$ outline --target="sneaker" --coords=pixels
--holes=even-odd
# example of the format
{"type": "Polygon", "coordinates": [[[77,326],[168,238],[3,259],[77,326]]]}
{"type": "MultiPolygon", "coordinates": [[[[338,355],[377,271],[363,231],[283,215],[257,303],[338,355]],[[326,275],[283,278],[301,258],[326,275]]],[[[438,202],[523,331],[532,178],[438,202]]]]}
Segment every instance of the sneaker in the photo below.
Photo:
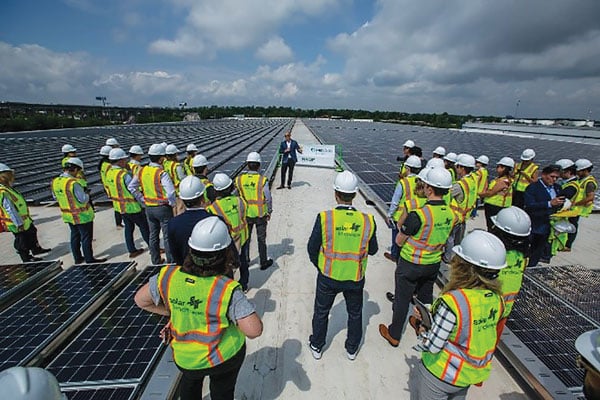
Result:
{"type": "Polygon", "coordinates": [[[322,355],[321,349],[319,349],[315,347],[309,342],[309,346],[313,357],[315,360],[319,360],[321,359],[322,355]]]}
{"type": "Polygon", "coordinates": [[[284,187],[282,184],[281,186],[279,186],[275,189],[284,189],[284,187]]]}
{"type": "Polygon", "coordinates": [[[265,263],[260,266],[260,270],[265,270],[272,266],[273,265],[273,261],[272,259],[268,259],[265,263]]]}
{"type": "Polygon", "coordinates": [[[129,254],[129,258],[134,258],[144,253],[145,251],[145,249],[138,249],[130,253],[129,254]]]}
{"type": "Polygon", "coordinates": [[[107,258],[94,258],[88,262],[86,260],[86,264],[101,263],[103,263],[107,261],[107,258]]]}
{"type": "Polygon", "coordinates": [[[395,299],[395,297],[394,293],[388,292],[386,292],[386,297],[389,301],[393,303],[395,299]]]}
{"type": "Polygon", "coordinates": [[[37,255],[50,252],[52,250],[49,248],[44,248],[40,247],[38,248],[34,248],[36,249],[31,250],[31,252],[33,255],[37,255]]]}
{"type": "Polygon", "coordinates": [[[354,361],[356,358],[358,351],[357,349],[354,353],[350,353],[349,351],[346,352],[347,356],[348,359],[352,361],[354,361]]]}

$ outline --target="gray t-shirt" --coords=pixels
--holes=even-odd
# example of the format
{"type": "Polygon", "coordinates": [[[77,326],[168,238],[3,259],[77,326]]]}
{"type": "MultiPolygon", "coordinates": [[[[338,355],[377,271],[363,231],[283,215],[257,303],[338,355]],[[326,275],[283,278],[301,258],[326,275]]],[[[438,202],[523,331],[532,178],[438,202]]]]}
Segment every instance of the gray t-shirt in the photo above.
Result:
{"type": "MultiPolygon", "coordinates": [[[[255,307],[247,298],[239,286],[232,293],[232,295],[227,312],[228,319],[236,324],[238,319],[239,320],[248,316],[255,312],[255,307]]],[[[161,299],[158,287],[158,274],[153,276],[149,280],[149,288],[152,299],[155,305],[163,304],[161,299]]]]}

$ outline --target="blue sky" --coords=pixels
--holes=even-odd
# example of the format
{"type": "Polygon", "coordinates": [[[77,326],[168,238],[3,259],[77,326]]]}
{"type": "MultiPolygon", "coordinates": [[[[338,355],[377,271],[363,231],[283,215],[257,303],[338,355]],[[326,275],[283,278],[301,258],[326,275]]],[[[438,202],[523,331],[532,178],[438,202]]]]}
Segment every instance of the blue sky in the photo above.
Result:
{"type": "Polygon", "coordinates": [[[50,103],[93,104],[95,96],[106,96],[110,104],[122,106],[174,106],[185,100],[189,106],[220,105],[276,105],[306,108],[344,108],[504,116],[517,112],[519,117],[543,117],[600,118],[600,3],[596,0],[508,0],[494,3],[486,0],[360,0],[120,0],[64,0],[60,1],[4,0],[0,6],[0,100],[50,103]]]}

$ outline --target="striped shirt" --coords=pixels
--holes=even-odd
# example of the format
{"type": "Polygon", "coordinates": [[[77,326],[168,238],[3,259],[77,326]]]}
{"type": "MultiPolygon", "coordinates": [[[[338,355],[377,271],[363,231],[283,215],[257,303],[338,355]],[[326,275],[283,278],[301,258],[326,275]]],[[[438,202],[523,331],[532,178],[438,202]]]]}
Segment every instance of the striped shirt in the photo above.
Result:
{"type": "Polygon", "coordinates": [[[444,302],[441,301],[434,315],[431,330],[423,333],[419,336],[420,343],[414,346],[413,349],[419,351],[426,351],[434,354],[440,352],[444,347],[448,339],[456,324],[456,316],[448,307],[444,302]]]}

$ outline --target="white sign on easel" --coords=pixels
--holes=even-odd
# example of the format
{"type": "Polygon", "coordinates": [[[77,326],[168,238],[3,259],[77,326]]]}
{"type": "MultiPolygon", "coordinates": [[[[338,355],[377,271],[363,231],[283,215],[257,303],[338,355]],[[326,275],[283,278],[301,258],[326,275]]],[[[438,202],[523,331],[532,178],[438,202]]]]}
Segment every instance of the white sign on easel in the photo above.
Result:
{"type": "Polygon", "coordinates": [[[328,167],[335,168],[335,145],[304,145],[302,154],[298,153],[297,155],[298,159],[297,165],[328,167]]]}

